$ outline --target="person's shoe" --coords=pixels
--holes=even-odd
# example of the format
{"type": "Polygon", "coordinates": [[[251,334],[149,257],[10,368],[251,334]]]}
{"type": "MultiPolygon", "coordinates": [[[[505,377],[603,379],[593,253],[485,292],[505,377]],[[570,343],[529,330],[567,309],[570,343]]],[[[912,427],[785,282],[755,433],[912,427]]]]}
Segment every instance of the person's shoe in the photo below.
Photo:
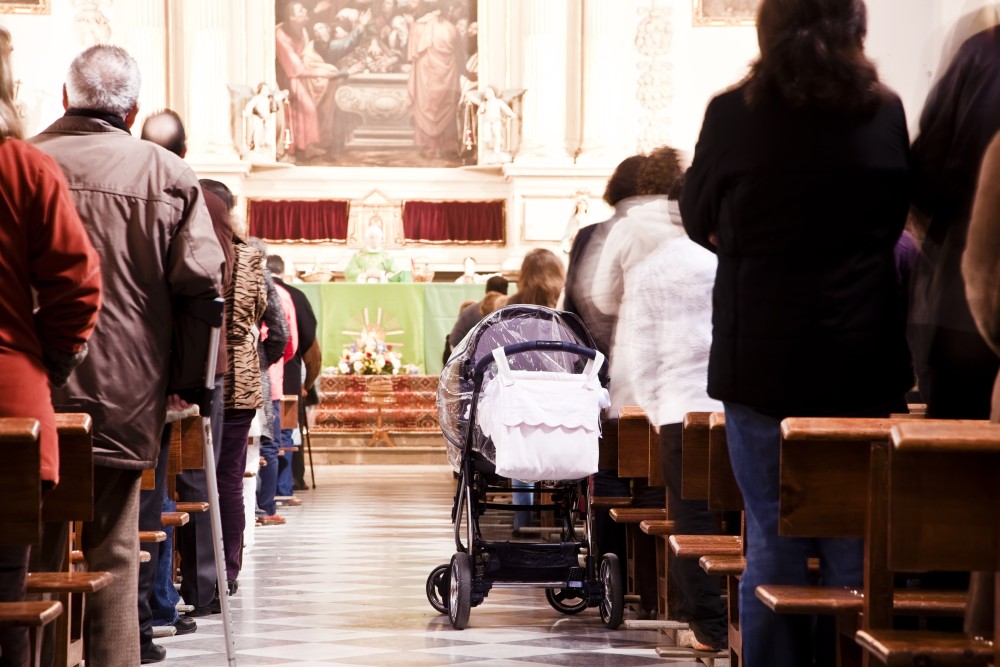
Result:
{"type": "Polygon", "coordinates": [[[195,620],[186,616],[180,616],[173,626],[176,630],[176,635],[184,635],[193,633],[197,631],[198,627],[195,620]]]}
{"type": "Polygon", "coordinates": [[[148,644],[142,644],[140,650],[141,664],[146,664],[162,662],[166,657],[167,652],[165,648],[150,641],[148,644]]]}
{"type": "Polygon", "coordinates": [[[302,499],[297,497],[293,495],[294,496],[281,497],[279,501],[276,498],[276,502],[280,505],[292,507],[297,506],[301,506],[303,503],[302,499]]]}
{"type": "Polygon", "coordinates": [[[200,607],[196,607],[191,611],[187,613],[187,617],[201,617],[213,615],[221,613],[221,603],[218,597],[215,597],[208,605],[200,607]]]}
{"type": "Polygon", "coordinates": [[[239,588],[239,584],[238,580],[227,580],[227,586],[228,594],[230,597],[236,594],[239,588]]]}
{"type": "Polygon", "coordinates": [[[284,517],[276,513],[271,515],[259,519],[260,525],[282,525],[286,523],[286,521],[284,517]]]}
{"type": "Polygon", "coordinates": [[[309,490],[310,486],[306,482],[302,481],[295,481],[293,485],[293,491],[302,491],[309,490]]]}

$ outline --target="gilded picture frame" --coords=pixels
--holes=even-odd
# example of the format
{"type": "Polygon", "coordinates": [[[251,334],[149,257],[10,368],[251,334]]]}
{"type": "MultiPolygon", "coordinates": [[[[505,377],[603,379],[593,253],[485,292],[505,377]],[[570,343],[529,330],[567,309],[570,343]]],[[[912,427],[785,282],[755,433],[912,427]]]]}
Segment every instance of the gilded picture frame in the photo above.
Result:
{"type": "Polygon", "coordinates": [[[50,14],[50,0],[36,0],[32,1],[20,0],[0,0],[0,14],[50,14]]]}
{"type": "Polygon", "coordinates": [[[693,25],[698,26],[754,26],[760,0],[693,0],[693,25]]]}

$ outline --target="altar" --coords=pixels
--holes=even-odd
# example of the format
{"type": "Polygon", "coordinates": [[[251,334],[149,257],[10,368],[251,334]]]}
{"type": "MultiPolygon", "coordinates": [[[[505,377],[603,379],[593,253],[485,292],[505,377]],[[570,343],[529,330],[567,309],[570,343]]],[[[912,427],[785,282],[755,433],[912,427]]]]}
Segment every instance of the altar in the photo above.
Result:
{"type": "Polygon", "coordinates": [[[345,345],[350,345],[363,330],[378,329],[386,344],[401,355],[403,365],[415,365],[423,375],[435,375],[441,372],[445,339],[457,320],[461,304],[466,301],[483,299],[484,286],[479,284],[430,283],[372,284],[341,283],[294,283],[310,300],[318,322],[317,336],[322,350],[324,368],[337,365],[343,354],[345,345]]]}

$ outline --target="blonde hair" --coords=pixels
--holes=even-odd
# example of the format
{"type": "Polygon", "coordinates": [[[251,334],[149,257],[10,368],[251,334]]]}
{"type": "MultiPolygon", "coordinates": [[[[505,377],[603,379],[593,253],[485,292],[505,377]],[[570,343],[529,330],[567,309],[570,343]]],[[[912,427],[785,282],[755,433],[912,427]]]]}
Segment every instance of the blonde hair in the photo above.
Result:
{"type": "Polygon", "coordinates": [[[4,28],[0,26],[0,141],[10,138],[23,138],[23,129],[20,117],[14,101],[15,93],[15,86],[11,61],[12,43],[10,32],[4,28]]]}

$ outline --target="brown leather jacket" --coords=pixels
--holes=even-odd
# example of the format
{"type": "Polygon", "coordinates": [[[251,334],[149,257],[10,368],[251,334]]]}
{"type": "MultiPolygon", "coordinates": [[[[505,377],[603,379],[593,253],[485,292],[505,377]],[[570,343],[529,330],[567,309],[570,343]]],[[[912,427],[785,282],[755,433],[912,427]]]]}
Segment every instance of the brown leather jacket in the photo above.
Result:
{"type": "MultiPolygon", "coordinates": [[[[94,420],[94,463],[114,468],[141,469],[155,467],[165,416],[165,404],[179,304],[188,299],[210,299],[220,295],[223,257],[195,174],[180,158],[150,142],[142,141],[98,118],[66,116],[60,119],[30,141],[54,158],[65,174],[77,210],[100,258],[104,287],[102,315],[90,341],[89,355],[76,370],[67,386],[51,394],[57,410],[89,412],[94,420]]],[[[173,376],[202,376],[206,359],[174,350],[172,355],[187,367],[173,370],[173,376]]]]}

